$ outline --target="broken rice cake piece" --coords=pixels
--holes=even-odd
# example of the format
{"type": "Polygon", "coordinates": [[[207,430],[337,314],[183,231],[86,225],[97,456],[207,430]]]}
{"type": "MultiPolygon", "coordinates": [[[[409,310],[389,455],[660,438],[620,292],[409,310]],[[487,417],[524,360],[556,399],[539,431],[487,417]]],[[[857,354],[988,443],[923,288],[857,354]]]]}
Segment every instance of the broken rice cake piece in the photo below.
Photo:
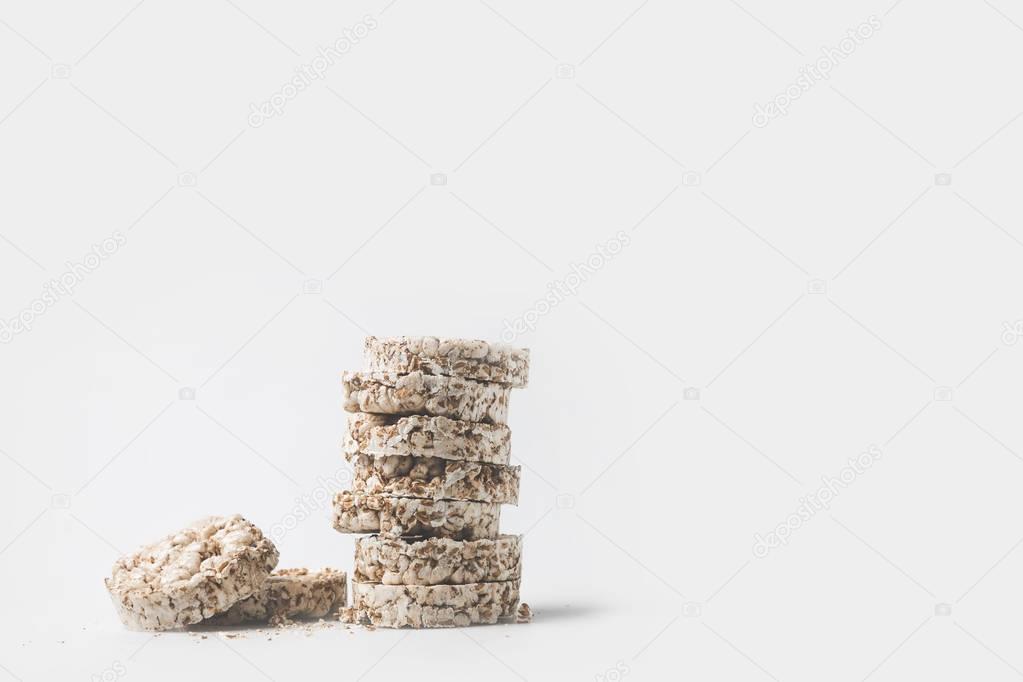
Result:
{"type": "Polygon", "coordinates": [[[234,625],[244,623],[267,622],[322,618],[334,613],[347,602],[347,578],[345,572],[326,567],[320,571],[311,571],[305,568],[290,568],[275,570],[254,595],[235,604],[228,610],[204,622],[217,625],[234,625]]]}
{"type": "Polygon", "coordinates": [[[105,583],[121,621],[129,628],[147,630],[167,630],[197,623],[227,610],[233,605],[257,592],[277,564],[279,556],[276,547],[259,529],[239,515],[225,517],[209,517],[198,520],[185,528],[118,560],[105,583]]]}

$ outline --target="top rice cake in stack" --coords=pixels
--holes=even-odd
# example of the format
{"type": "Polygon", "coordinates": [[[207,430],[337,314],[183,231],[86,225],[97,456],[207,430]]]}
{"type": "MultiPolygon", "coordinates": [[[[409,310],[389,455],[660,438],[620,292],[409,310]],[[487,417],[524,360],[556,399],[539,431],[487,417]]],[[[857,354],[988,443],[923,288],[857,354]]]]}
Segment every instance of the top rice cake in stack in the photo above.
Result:
{"type": "Polygon", "coordinates": [[[505,344],[490,343],[480,340],[440,338],[431,336],[380,338],[370,336],[365,339],[364,357],[369,371],[408,373],[420,371],[426,374],[445,376],[502,384],[518,388],[524,387],[528,384],[529,361],[529,349],[513,348],[505,344]]]}

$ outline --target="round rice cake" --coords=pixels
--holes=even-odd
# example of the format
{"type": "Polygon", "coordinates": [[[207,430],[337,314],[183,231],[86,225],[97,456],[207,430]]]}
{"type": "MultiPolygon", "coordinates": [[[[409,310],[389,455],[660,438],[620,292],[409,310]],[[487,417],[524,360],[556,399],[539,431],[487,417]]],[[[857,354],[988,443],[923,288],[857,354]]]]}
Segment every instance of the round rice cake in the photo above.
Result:
{"type": "Polygon", "coordinates": [[[335,529],[343,533],[376,533],[392,536],[432,536],[466,540],[470,539],[493,538],[497,536],[500,516],[500,505],[495,503],[422,499],[360,494],[342,490],[335,496],[333,504],[333,524],[335,529]]]}
{"type": "Polygon", "coordinates": [[[477,624],[492,624],[503,618],[514,617],[519,599],[519,579],[500,582],[476,583],[461,585],[389,585],[353,582],[352,608],[345,612],[349,620],[368,623],[378,627],[400,628],[404,627],[421,628],[459,627],[477,624]]]}
{"type": "Polygon", "coordinates": [[[380,338],[370,336],[365,339],[364,355],[368,368],[372,371],[407,373],[421,371],[429,374],[450,376],[504,384],[515,387],[524,387],[528,384],[529,361],[529,350],[500,343],[490,343],[482,340],[445,338],[432,336],[380,338]]]}
{"type": "Polygon", "coordinates": [[[450,419],[446,417],[417,415],[402,416],[359,413],[349,414],[344,441],[344,452],[348,457],[361,453],[377,456],[396,455],[431,457],[505,465],[509,463],[511,431],[508,426],[450,419]]]}
{"type": "Polygon", "coordinates": [[[506,424],[510,386],[453,377],[432,375],[417,371],[406,374],[387,372],[344,372],[342,378],[345,391],[345,411],[400,415],[422,414],[475,422],[486,422],[492,424],[506,424]]]}
{"type": "Polygon", "coordinates": [[[399,497],[407,497],[517,504],[521,467],[451,460],[441,458],[404,456],[395,455],[379,457],[361,454],[350,458],[354,474],[352,492],[368,494],[384,494],[399,497]]]}
{"type": "Polygon", "coordinates": [[[257,592],[277,564],[279,555],[275,546],[258,528],[239,515],[224,517],[209,517],[196,521],[185,528],[118,560],[105,583],[121,621],[129,628],[145,630],[167,630],[197,623],[227,610],[233,605],[257,592]]]}
{"type": "Polygon", "coordinates": [[[521,576],[521,558],[522,536],[502,535],[494,539],[461,541],[444,538],[399,538],[373,535],[356,540],[354,581],[390,585],[414,584],[419,585],[462,584],[505,581],[517,579],[521,576]]]}

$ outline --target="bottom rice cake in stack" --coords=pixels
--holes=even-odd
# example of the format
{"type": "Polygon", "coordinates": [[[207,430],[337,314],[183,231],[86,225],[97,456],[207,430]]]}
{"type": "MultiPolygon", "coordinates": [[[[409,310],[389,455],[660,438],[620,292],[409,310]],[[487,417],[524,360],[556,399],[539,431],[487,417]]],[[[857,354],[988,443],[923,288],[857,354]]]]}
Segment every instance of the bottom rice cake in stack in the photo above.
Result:
{"type": "Polygon", "coordinates": [[[510,431],[505,423],[510,387],[525,385],[529,352],[480,342],[425,338],[367,339],[366,355],[370,373],[345,373],[346,408],[350,413],[343,452],[355,470],[352,490],[340,493],[335,499],[334,526],[341,532],[378,534],[357,540],[352,606],[347,612],[347,618],[387,627],[450,627],[493,622],[516,615],[521,573],[521,536],[499,535],[500,504],[517,504],[520,467],[510,465],[510,431]]]}

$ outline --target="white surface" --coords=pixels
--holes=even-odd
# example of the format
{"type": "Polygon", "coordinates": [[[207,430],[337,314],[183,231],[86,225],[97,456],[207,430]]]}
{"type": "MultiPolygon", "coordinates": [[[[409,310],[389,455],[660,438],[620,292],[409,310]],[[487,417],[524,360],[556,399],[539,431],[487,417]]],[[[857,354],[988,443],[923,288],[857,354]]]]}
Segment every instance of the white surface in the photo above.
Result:
{"type": "Polygon", "coordinates": [[[0,581],[4,586],[0,674],[15,679],[275,679],[618,679],[709,679],[794,680],[1013,679],[1023,673],[1020,619],[1023,345],[1002,330],[1023,317],[1022,118],[1023,10],[1009,2],[723,3],[415,3],[124,2],[0,3],[0,318],[13,319],[94,245],[120,230],[127,242],[0,350],[0,581]],[[279,541],[284,565],[352,567],[352,540],[331,530],[327,507],[307,501],[341,466],[340,371],[359,367],[362,335],[434,334],[492,338],[621,229],[632,242],[517,341],[533,349],[531,387],[512,396],[513,457],[525,466],[520,507],[505,509],[504,532],[526,532],[524,597],[538,612],[534,624],[442,632],[333,631],[220,641],[123,632],[100,584],[115,556],[203,514],[241,512],[268,529],[304,504],[312,513],[279,541]],[[378,25],[337,64],[260,128],[248,127],[249,104],[269,98],[301,65],[369,13],[378,25]],[[753,109],[798,80],[801,68],[875,14],[882,27],[768,126],[752,125],[753,109]],[[855,456],[876,444],[881,458],[763,559],[753,556],[754,533],[767,534],[855,456]],[[322,293],[301,294],[309,279],[324,280],[322,293]],[[932,400],[947,385],[952,400],[932,400]]]}

